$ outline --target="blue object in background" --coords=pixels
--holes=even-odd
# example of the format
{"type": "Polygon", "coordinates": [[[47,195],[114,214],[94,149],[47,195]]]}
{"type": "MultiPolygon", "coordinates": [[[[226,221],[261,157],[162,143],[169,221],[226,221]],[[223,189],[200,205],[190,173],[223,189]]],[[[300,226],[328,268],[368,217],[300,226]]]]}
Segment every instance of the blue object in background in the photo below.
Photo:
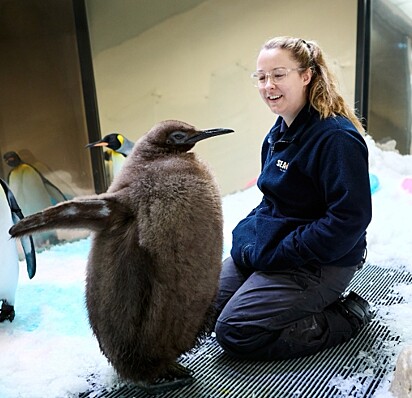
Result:
{"type": "Polygon", "coordinates": [[[371,193],[374,194],[380,188],[380,184],[379,180],[377,176],[373,174],[369,174],[370,185],[371,193]]]}

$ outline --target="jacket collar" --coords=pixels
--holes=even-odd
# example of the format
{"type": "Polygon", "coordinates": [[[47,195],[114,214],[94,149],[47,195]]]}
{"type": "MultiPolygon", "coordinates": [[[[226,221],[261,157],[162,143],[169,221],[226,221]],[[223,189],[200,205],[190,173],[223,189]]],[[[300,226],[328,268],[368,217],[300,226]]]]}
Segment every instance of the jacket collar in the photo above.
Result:
{"type": "Polygon", "coordinates": [[[308,102],[301,110],[296,117],[290,126],[288,128],[282,117],[279,116],[275,124],[271,130],[271,132],[276,140],[279,139],[284,142],[291,142],[297,139],[302,134],[305,129],[305,127],[314,114],[317,114],[317,112],[308,102]]]}

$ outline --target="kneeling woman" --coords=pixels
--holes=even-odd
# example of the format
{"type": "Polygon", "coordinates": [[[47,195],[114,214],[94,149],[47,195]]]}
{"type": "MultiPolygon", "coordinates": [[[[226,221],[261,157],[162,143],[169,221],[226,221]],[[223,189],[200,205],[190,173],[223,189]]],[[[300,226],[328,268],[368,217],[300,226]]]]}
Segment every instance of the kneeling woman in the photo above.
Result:
{"type": "Polygon", "coordinates": [[[326,64],[320,48],[315,42],[289,37],[277,37],[264,44],[257,59],[257,71],[252,75],[261,96],[272,112],[279,116],[264,141],[261,154],[262,168],[257,184],[263,195],[261,203],[234,228],[231,256],[223,262],[218,303],[219,316],[215,328],[217,340],[226,352],[239,358],[261,360],[285,359],[313,354],[349,340],[372,318],[368,303],[354,292],[342,297],[354,274],[364,264],[366,249],[366,229],[371,219],[371,198],[368,169],[368,149],[362,136],[363,127],[337,90],[335,81],[326,64]]]}

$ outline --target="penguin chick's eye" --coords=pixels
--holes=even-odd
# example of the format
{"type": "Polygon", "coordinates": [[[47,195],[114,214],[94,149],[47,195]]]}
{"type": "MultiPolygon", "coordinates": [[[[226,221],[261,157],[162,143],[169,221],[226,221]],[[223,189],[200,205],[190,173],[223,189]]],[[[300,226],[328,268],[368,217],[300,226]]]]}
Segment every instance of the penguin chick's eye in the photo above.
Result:
{"type": "Polygon", "coordinates": [[[175,145],[182,144],[186,141],[187,137],[187,133],[180,131],[175,131],[171,133],[166,141],[167,144],[171,145],[175,145]]]}

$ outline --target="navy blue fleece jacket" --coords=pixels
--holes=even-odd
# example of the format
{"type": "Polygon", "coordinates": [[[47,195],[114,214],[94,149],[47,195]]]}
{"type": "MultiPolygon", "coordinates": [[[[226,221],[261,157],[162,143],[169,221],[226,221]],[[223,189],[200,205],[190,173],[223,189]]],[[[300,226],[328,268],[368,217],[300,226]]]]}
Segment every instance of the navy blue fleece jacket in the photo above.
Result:
{"type": "Polygon", "coordinates": [[[371,219],[372,210],[368,168],[368,150],[365,142],[352,123],[346,118],[340,116],[321,119],[317,111],[305,105],[286,132],[281,132],[286,125],[280,116],[264,140],[262,150],[262,169],[257,184],[263,195],[261,203],[244,219],[234,228],[231,255],[237,264],[265,271],[297,267],[307,264],[350,266],[358,264],[364,258],[366,246],[366,229],[371,219]]]}

